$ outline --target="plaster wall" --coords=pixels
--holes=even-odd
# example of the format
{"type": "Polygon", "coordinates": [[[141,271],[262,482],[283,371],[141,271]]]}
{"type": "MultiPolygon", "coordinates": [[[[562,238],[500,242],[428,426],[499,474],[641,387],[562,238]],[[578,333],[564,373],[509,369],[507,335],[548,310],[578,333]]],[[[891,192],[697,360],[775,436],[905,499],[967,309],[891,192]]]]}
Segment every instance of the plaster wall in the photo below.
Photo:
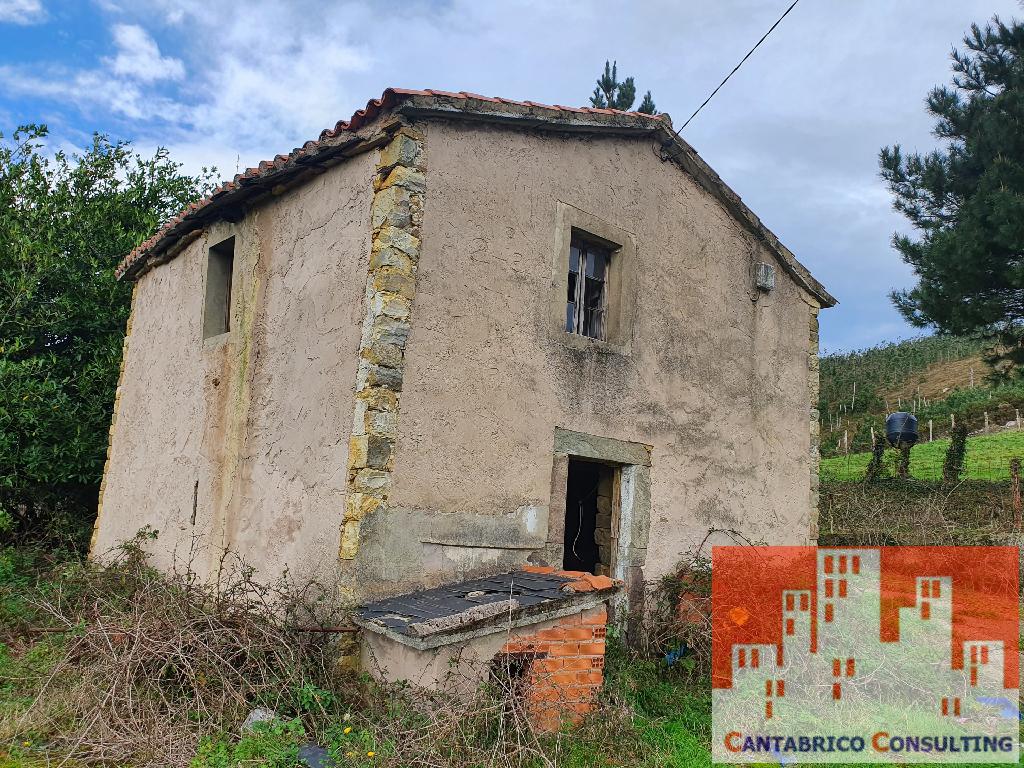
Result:
{"type": "Polygon", "coordinates": [[[337,566],[338,539],[346,486],[346,467],[370,241],[369,216],[376,152],[354,157],[249,212],[239,224],[214,223],[178,257],[145,273],[137,284],[134,315],[94,552],[98,556],[146,524],[160,531],[158,540],[149,544],[156,565],[166,568],[188,559],[199,574],[212,574],[225,548],[239,553],[265,577],[274,578],[285,569],[298,576],[332,577],[337,566]],[[202,339],[207,249],[232,234],[235,238],[231,331],[209,339],[202,339]]]}
{"type": "MultiPolygon", "coordinates": [[[[379,680],[390,682],[406,681],[420,688],[451,691],[471,695],[490,673],[490,664],[501,651],[519,652],[544,648],[544,641],[569,642],[592,641],[593,634],[567,636],[566,631],[586,625],[600,626],[602,662],[599,669],[603,669],[604,630],[607,614],[605,604],[543,619],[517,627],[496,625],[492,629],[466,633],[434,648],[419,649],[366,629],[361,634],[361,667],[379,680]]],[[[574,655],[579,656],[578,645],[574,655]]]]}
{"type": "MultiPolygon", "coordinates": [[[[651,446],[650,536],[642,573],[649,579],[660,577],[706,537],[709,528],[738,530],[748,539],[770,543],[807,543],[811,525],[808,325],[815,303],[777,266],[777,288],[766,295],[753,290],[753,263],[775,261],[712,197],[674,164],[661,160],[651,139],[565,136],[440,121],[426,126],[427,184],[417,291],[407,348],[390,503],[364,520],[361,550],[348,577],[372,590],[393,592],[521,564],[545,546],[551,497],[555,427],[651,446]],[[621,251],[636,286],[631,318],[624,318],[624,343],[606,344],[564,334],[556,319],[565,308],[559,263],[558,209],[560,203],[624,232],[635,241],[635,252],[621,251]]],[[[717,533],[706,544],[732,541],[717,533]]]]}

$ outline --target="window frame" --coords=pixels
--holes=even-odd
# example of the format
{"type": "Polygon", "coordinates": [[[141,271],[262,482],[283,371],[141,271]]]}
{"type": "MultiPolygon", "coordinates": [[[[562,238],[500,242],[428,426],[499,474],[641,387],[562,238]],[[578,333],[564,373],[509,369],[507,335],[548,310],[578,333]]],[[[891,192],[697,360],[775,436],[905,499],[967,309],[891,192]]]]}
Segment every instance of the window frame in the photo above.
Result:
{"type": "Polygon", "coordinates": [[[627,355],[632,353],[633,334],[636,323],[636,298],[639,280],[639,265],[637,239],[635,235],[596,216],[562,201],[556,201],[554,242],[551,257],[551,276],[548,324],[550,336],[561,345],[604,353],[627,355]],[[566,331],[567,322],[570,250],[577,237],[607,250],[610,254],[606,273],[604,296],[604,326],[601,338],[566,331]]]}
{"type": "Polygon", "coordinates": [[[565,332],[604,341],[607,327],[607,311],[610,273],[613,250],[575,232],[570,242],[569,268],[567,273],[566,322],[565,332]],[[589,306],[588,292],[592,283],[599,284],[598,307],[589,306]],[[577,269],[573,269],[574,257],[577,269]],[[572,305],[572,315],[568,309],[572,305]]]}
{"type": "Polygon", "coordinates": [[[237,239],[235,235],[229,235],[207,248],[205,283],[202,324],[202,340],[206,342],[224,337],[232,332],[232,324],[235,259],[237,239]]]}

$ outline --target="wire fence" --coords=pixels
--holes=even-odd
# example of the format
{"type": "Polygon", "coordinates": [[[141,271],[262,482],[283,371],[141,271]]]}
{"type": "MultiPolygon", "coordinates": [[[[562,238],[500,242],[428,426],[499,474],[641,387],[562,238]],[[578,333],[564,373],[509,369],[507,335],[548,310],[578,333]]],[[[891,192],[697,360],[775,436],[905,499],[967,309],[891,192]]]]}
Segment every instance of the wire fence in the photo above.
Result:
{"type": "MultiPolygon", "coordinates": [[[[1024,458],[1024,431],[1013,429],[1000,429],[984,434],[976,434],[968,438],[965,448],[963,471],[960,478],[970,480],[1006,481],[1011,479],[1011,460],[1024,458]]],[[[947,451],[950,444],[949,438],[931,441],[922,441],[910,449],[909,477],[920,480],[941,480],[947,451]]],[[[820,476],[823,481],[856,481],[865,479],[871,456],[870,452],[844,452],[839,455],[823,456],[820,467],[820,476]]],[[[882,471],[878,477],[895,477],[898,473],[899,452],[888,447],[885,452],[882,471]]]]}
{"type": "MultiPolygon", "coordinates": [[[[871,454],[859,453],[822,460],[819,477],[824,481],[838,481],[842,482],[864,480],[871,454]]],[[[966,479],[996,481],[1007,481],[1011,479],[1010,461],[1014,456],[971,456],[968,450],[961,478],[966,479]]],[[[915,457],[912,451],[909,469],[910,478],[921,480],[941,480],[943,475],[944,456],[930,456],[915,457]]],[[[896,477],[898,456],[886,455],[884,462],[884,470],[881,477],[896,477]]]]}

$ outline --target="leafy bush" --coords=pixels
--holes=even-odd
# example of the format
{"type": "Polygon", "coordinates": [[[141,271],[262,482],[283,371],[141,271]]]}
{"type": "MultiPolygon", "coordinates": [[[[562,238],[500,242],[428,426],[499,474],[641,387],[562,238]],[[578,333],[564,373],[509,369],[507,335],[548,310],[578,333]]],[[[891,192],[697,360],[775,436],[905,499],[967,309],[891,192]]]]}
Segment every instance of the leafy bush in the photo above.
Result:
{"type": "Polygon", "coordinates": [[[17,129],[8,141],[0,133],[0,301],[5,309],[0,315],[0,507],[15,519],[20,537],[29,532],[75,536],[80,545],[87,537],[102,471],[132,287],[116,280],[113,272],[119,260],[167,219],[209,188],[211,176],[185,176],[162,148],[151,159],[135,155],[128,144],[97,135],[82,155],[51,154],[44,144],[48,132],[44,126],[32,125],[17,129]]]}

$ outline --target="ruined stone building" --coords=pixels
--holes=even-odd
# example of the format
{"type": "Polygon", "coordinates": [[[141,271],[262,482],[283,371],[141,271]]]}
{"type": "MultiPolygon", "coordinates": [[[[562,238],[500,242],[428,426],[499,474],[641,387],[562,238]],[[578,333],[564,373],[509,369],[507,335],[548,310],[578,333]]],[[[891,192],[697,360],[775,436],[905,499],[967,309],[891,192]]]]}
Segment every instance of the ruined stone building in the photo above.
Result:
{"type": "Polygon", "coordinates": [[[160,532],[151,546],[157,565],[189,561],[201,574],[214,568],[225,548],[238,553],[268,578],[283,572],[332,580],[352,599],[376,598],[533,564],[613,575],[632,587],[665,574],[712,529],[732,530],[755,542],[804,544],[817,539],[817,314],[836,302],[673,129],[667,117],[516,102],[461,93],[390,89],[353,116],[296,150],[243,173],[176,217],[122,261],[118,274],[135,286],[93,548],[97,557],[147,524],[160,532]]]}

